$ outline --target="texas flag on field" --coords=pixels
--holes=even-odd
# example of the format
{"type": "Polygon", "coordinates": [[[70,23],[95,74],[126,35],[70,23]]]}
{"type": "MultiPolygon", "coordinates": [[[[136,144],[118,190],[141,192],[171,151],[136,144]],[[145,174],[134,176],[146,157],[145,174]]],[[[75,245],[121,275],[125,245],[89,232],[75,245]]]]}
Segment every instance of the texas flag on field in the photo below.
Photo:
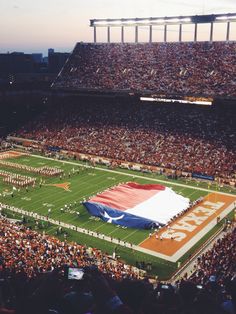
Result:
{"type": "Polygon", "coordinates": [[[171,218],[189,206],[189,199],[177,194],[169,188],[158,184],[146,184],[144,185],[133,182],[127,182],[129,183],[120,184],[103,192],[92,198],[88,201],[83,203],[90,214],[94,216],[99,217],[106,222],[133,228],[148,229],[161,225],[165,225],[171,218]]]}

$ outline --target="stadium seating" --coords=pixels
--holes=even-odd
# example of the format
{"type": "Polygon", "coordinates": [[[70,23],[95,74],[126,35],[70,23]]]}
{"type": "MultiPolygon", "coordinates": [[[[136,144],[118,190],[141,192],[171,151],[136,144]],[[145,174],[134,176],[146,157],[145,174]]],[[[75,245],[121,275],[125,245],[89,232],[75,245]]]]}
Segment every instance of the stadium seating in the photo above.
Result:
{"type": "Polygon", "coordinates": [[[169,314],[187,313],[192,314],[220,314],[235,313],[235,294],[236,290],[235,265],[236,230],[233,226],[228,230],[223,238],[216,243],[212,249],[199,258],[196,271],[189,279],[182,279],[173,284],[158,282],[150,282],[146,279],[138,278],[138,274],[132,268],[115,259],[111,259],[105,254],[94,248],[87,248],[81,245],[64,242],[44,234],[40,234],[22,225],[10,222],[2,217],[0,223],[0,284],[1,296],[0,313],[23,314],[33,313],[38,314],[50,313],[63,314],[73,313],[80,314],[90,313],[95,314],[154,314],[158,313],[169,314]],[[82,280],[70,280],[66,272],[67,266],[83,268],[84,276],[82,280]]]}
{"type": "Polygon", "coordinates": [[[225,182],[230,181],[234,184],[235,180],[234,164],[236,164],[234,127],[235,111],[231,110],[225,110],[223,115],[215,109],[210,109],[187,106],[174,106],[154,105],[133,106],[119,103],[110,105],[100,104],[90,104],[84,105],[70,105],[62,106],[59,111],[56,105],[39,117],[17,131],[14,135],[42,142],[46,146],[56,146],[71,151],[84,153],[111,158],[119,163],[119,160],[174,169],[182,172],[199,173],[222,178],[225,182]]]}
{"type": "Polygon", "coordinates": [[[55,83],[53,88],[68,89],[90,89],[101,90],[143,92],[149,92],[167,95],[186,95],[236,97],[235,81],[236,65],[236,42],[189,42],[187,43],[143,43],[133,44],[129,43],[93,44],[78,43],[55,83]]]}
{"type": "Polygon", "coordinates": [[[196,271],[191,279],[195,282],[201,284],[207,284],[208,280],[215,281],[216,277],[219,283],[223,283],[226,278],[230,278],[235,277],[236,266],[234,264],[235,257],[236,251],[235,253],[236,237],[236,229],[232,229],[234,230],[228,234],[221,239],[218,239],[211,250],[205,253],[201,256],[198,259],[196,267],[196,271]]]}
{"type": "MultiPolygon", "coordinates": [[[[216,242],[212,249],[198,257],[195,269],[190,278],[185,277],[172,284],[140,277],[139,270],[94,248],[89,248],[84,245],[60,240],[48,235],[39,233],[21,224],[15,224],[0,216],[0,313],[23,314],[113,314],[236,314],[236,276],[235,261],[236,231],[235,226],[228,230],[224,237],[216,242]],[[67,268],[82,267],[85,274],[83,280],[72,281],[68,279],[67,268]]],[[[66,100],[66,105],[45,105],[46,111],[15,131],[12,135],[41,142],[44,151],[49,147],[87,154],[112,159],[115,165],[120,165],[122,161],[160,167],[162,173],[171,168],[174,174],[192,173],[212,176],[217,180],[235,185],[236,144],[234,131],[235,109],[224,110],[224,114],[217,108],[205,108],[177,105],[126,103],[105,104],[98,101],[90,103],[88,98],[87,102],[73,104],[66,100]]],[[[168,95],[186,95],[235,97],[235,67],[236,43],[211,43],[199,42],[195,43],[117,44],[77,44],[73,53],[55,83],[53,88],[66,89],[87,89],[117,91],[152,92],[168,95]]],[[[5,150],[10,145],[3,137],[0,141],[1,150],[5,150]]]]}

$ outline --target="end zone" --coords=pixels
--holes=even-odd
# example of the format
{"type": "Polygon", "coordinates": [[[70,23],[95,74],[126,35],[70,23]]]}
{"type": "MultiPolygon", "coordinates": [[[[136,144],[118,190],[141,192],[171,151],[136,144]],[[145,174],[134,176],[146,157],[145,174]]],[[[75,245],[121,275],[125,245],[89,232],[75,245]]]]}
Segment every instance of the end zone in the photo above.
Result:
{"type": "Polygon", "coordinates": [[[150,237],[139,244],[140,249],[144,252],[174,262],[178,261],[181,256],[182,256],[216,225],[218,221],[222,219],[232,211],[236,204],[236,197],[216,193],[212,193],[204,197],[203,200],[186,213],[170,224],[166,227],[162,229],[157,233],[158,237],[155,234],[150,237]]]}

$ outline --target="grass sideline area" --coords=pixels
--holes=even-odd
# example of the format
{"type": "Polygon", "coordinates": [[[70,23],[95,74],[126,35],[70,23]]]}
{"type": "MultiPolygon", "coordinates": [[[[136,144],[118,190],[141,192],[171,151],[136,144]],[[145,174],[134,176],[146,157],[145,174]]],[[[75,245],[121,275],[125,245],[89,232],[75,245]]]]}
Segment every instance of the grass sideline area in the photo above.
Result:
{"type": "MultiPolygon", "coordinates": [[[[159,177],[148,174],[142,174],[132,171],[125,170],[109,171],[102,171],[103,168],[89,168],[80,163],[73,162],[59,161],[42,158],[39,156],[24,156],[16,158],[4,159],[4,160],[20,164],[36,167],[48,166],[51,167],[56,167],[63,170],[65,174],[61,179],[58,177],[45,177],[18,169],[14,169],[0,165],[0,170],[5,170],[14,173],[36,177],[37,181],[36,187],[27,189],[23,188],[19,191],[14,191],[12,197],[12,186],[3,183],[1,176],[0,181],[0,202],[7,204],[46,216],[48,215],[48,209],[51,210],[50,217],[57,220],[95,232],[116,238],[129,243],[138,244],[148,237],[149,231],[124,228],[105,223],[89,215],[83,205],[79,204],[83,200],[121,182],[134,181],[142,184],[160,180],[165,181],[165,185],[173,188],[173,190],[192,200],[196,200],[200,197],[208,194],[207,187],[202,188],[206,190],[200,190],[197,183],[191,186],[188,181],[188,186],[183,182],[166,180],[164,177],[159,177]],[[52,184],[66,184],[67,190],[52,184]],[[65,204],[70,205],[70,209],[61,211],[65,204]],[[185,186],[174,185],[176,182],[180,183],[185,186]],[[40,180],[44,180],[40,188],[39,184],[40,180]]],[[[169,278],[177,267],[177,263],[173,263],[127,248],[116,245],[88,235],[79,233],[71,230],[67,231],[67,237],[68,241],[76,241],[82,244],[99,248],[111,254],[115,251],[126,262],[134,265],[138,262],[152,263],[152,268],[149,273],[155,274],[162,279],[169,278]]],[[[57,226],[44,223],[40,226],[39,231],[45,230],[48,233],[55,236],[58,228],[57,226]]],[[[180,258],[182,263],[186,260],[193,250],[191,250],[184,258],[180,258]]],[[[27,223],[35,227],[35,222],[30,218],[27,223]]],[[[60,238],[64,240],[64,233],[56,235],[60,238]]],[[[17,214],[7,213],[16,218],[17,214]]],[[[213,231],[211,231],[207,237],[211,236],[213,231]]],[[[199,241],[199,246],[203,241],[199,241]]]]}

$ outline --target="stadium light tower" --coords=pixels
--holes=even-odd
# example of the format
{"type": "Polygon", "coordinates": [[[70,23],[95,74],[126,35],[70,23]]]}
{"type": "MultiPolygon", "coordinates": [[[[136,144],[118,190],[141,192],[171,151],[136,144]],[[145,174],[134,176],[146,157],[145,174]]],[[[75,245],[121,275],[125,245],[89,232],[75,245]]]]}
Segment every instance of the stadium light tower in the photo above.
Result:
{"type": "Polygon", "coordinates": [[[139,27],[142,26],[149,26],[149,42],[153,42],[153,26],[162,25],[164,26],[164,42],[167,42],[168,28],[169,25],[179,25],[179,37],[178,41],[181,42],[182,40],[182,24],[194,24],[194,35],[193,37],[194,41],[198,41],[198,24],[210,23],[210,31],[209,40],[212,41],[213,37],[214,23],[227,23],[226,37],[226,41],[229,41],[230,37],[230,22],[236,22],[236,13],[230,13],[226,14],[199,15],[191,16],[184,16],[162,17],[139,18],[135,18],[105,19],[90,19],[90,26],[93,27],[94,33],[94,43],[98,42],[97,41],[97,27],[107,27],[107,42],[109,43],[111,40],[110,31],[111,27],[121,27],[121,42],[124,43],[124,31],[125,27],[135,27],[135,42],[138,43],[139,27]]]}

